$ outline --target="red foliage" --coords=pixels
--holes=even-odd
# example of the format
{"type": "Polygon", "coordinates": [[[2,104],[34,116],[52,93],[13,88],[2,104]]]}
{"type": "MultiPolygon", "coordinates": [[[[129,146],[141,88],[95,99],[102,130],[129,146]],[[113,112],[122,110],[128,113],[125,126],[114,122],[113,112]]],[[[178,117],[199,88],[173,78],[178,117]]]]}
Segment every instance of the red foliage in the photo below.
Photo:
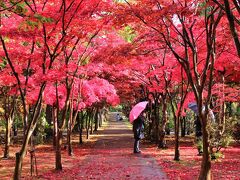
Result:
{"type": "MultiPolygon", "coordinates": [[[[198,177],[201,165],[201,158],[203,157],[197,155],[198,153],[197,148],[192,144],[181,142],[180,145],[180,161],[178,162],[173,160],[174,154],[174,148],[175,147],[171,146],[167,149],[163,150],[159,150],[154,146],[147,149],[147,154],[153,155],[155,157],[159,164],[168,175],[169,179],[174,180],[182,179],[187,180],[197,179],[198,177]]],[[[223,158],[219,158],[218,160],[212,161],[212,168],[213,178],[222,180],[227,179],[238,179],[240,176],[239,166],[240,164],[239,160],[240,158],[240,146],[235,146],[237,147],[232,146],[227,148],[222,151],[223,155],[223,158]]]]}

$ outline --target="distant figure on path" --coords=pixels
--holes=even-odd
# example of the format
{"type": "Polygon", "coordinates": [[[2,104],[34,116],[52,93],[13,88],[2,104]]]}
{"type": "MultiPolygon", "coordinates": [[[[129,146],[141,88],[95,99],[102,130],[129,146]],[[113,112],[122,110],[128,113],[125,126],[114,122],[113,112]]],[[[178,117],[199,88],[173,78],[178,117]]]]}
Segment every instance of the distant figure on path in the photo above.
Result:
{"type": "Polygon", "coordinates": [[[141,153],[140,148],[139,150],[139,145],[140,139],[143,139],[144,138],[144,134],[143,132],[144,128],[145,112],[142,112],[138,117],[137,119],[133,121],[133,129],[135,142],[134,143],[134,153],[141,153]]]}
{"type": "Polygon", "coordinates": [[[117,114],[116,119],[118,121],[120,121],[124,119],[119,115],[121,114],[117,114]]]}

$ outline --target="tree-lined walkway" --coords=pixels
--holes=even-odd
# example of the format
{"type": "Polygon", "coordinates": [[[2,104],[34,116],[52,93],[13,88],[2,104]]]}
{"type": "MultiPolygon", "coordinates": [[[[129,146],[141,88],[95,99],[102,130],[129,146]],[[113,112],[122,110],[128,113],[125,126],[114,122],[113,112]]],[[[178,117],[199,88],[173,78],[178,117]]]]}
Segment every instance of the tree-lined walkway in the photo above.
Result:
{"type": "Polygon", "coordinates": [[[167,179],[166,175],[162,172],[160,167],[156,163],[155,159],[144,153],[144,148],[142,148],[143,154],[133,154],[133,137],[131,127],[127,122],[118,122],[114,119],[114,115],[110,114],[109,122],[107,126],[104,130],[98,133],[98,139],[95,146],[87,156],[82,164],[79,168],[79,176],[77,179],[137,179],[167,179]]]}

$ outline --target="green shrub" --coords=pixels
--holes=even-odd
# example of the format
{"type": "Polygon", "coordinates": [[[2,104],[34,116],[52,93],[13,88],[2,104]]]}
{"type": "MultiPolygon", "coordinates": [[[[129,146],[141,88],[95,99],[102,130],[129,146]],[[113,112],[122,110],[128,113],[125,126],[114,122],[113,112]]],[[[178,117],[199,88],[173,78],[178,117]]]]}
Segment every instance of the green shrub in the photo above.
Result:
{"type": "Polygon", "coordinates": [[[227,148],[232,140],[232,132],[235,122],[236,121],[232,118],[227,118],[225,124],[225,128],[221,127],[223,126],[216,123],[215,123],[208,125],[208,129],[210,134],[210,140],[209,138],[211,153],[210,151],[212,159],[216,159],[223,156],[218,154],[222,148],[227,148]]]}
{"type": "Polygon", "coordinates": [[[112,112],[121,112],[123,108],[122,105],[119,105],[115,107],[110,106],[112,107],[109,107],[109,111],[112,112]]]}
{"type": "Polygon", "coordinates": [[[224,157],[224,155],[220,152],[215,152],[211,154],[211,159],[213,160],[218,159],[224,157]]]}

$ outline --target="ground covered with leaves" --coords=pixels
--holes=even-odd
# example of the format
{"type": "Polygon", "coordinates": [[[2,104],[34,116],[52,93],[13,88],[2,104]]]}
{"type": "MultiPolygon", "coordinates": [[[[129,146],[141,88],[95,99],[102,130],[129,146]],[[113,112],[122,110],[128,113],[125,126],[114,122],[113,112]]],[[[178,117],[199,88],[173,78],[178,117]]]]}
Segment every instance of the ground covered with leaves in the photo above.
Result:
{"type": "MultiPolygon", "coordinates": [[[[74,139],[74,156],[67,156],[67,151],[63,146],[62,155],[63,171],[59,172],[54,170],[54,163],[55,161],[54,150],[51,144],[39,145],[36,148],[36,152],[38,176],[37,177],[35,172],[33,178],[30,173],[30,153],[27,154],[23,165],[23,179],[98,179],[110,177],[114,179],[144,179],[148,176],[155,179],[166,179],[157,177],[159,174],[154,174],[152,168],[157,168],[159,172],[163,171],[167,175],[168,179],[181,179],[188,180],[197,179],[201,164],[201,156],[198,156],[197,150],[195,146],[193,137],[189,137],[181,138],[180,147],[180,161],[174,161],[174,140],[172,136],[167,138],[168,149],[157,149],[156,146],[147,142],[141,142],[142,155],[134,155],[132,152],[132,137],[129,125],[120,128],[112,129],[110,134],[104,134],[105,130],[101,130],[90,137],[92,138],[82,145],[78,145],[77,140],[78,140],[77,135],[74,139]],[[116,133],[116,132],[122,133],[120,135],[116,133]]],[[[240,179],[240,145],[234,145],[222,150],[223,156],[212,162],[212,171],[214,179],[240,179]]],[[[10,148],[11,152],[11,157],[8,159],[0,159],[0,179],[10,179],[13,173],[15,160],[14,154],[20,147],[16,145],[10,148]]],[[[3,156],[3,145],[1,145],[1,151],[0,156],[3,156]]]]}
{"type": "MultiPolygon", "coordinates": [[[[173,161],[174,155],[174,145],[173,138],[168,138],[168,148],[161,150],[157,149],[156,146],[148,145],[147,152],[152,155],[156,159],[158,163],[163,169],[165,173],[167,173],[168,178],[173,180],[177,179],[181,179],[188,180],[197,179],[201,166],[201,156],[198,156],[198,152],[196,147],[194,145],[194,141],[193,137],[187,137],[181,139],[180,146],[180,161],[173,161]]],[[[221,150],[223,156],[217,159],[212,161],[212,174],[214,179],[222,180],[229,179],[233,180],[234,179],[240,179],[240,145],[234,143],[233,145],[228,147],[221,150]]]]}

